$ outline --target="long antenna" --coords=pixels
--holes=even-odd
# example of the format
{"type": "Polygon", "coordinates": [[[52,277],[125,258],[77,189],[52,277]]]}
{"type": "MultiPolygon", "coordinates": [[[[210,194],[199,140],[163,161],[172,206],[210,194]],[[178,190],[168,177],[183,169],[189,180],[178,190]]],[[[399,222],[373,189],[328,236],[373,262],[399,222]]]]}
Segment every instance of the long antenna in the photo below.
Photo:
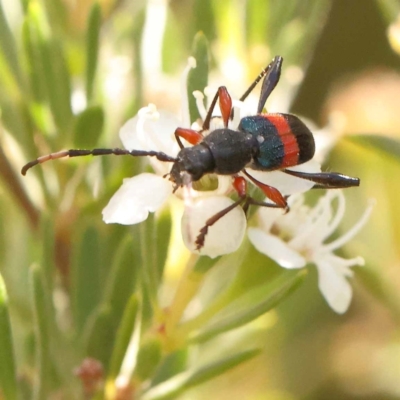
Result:
{"type": "Polygon", "coordinates": [[[134,157],[151,156],[155,157],[159,160],[165,162],[175,162],[176,158],[170,156],[162,152],[153,151],[131,150],[131,151],[123,149],[117,148],[110,149],[96,148],[98,149],[87,150],[83,150],[75,149],[65,150],[57,152],[42,156],[28,163],[22,167],[21,171],[22,175],[26,175],[27,171],[34,166],[48,161],[66,157],[75,157],[93,155],[91,156],[114,155],[129,155],[134,157]]]}

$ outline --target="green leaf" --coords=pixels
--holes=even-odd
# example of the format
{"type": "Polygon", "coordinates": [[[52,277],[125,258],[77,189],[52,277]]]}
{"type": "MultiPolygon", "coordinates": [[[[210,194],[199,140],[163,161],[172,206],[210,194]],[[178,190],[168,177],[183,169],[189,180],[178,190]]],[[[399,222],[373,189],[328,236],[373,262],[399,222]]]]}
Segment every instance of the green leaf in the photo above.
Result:
{"type": "Polygon", "coordinates": [[[117,248],[107,280],[107,287],[105,291],[105,295],[104,302],[110,305],[117,321],[119,321],[123,314],[128,302],[137,285],[138,265],[140,262],[139,246],[137,242],[133,240],[132,236],[128,234],[121,242],[117,248]]]}
{"type": "Polygon", "coordinates": [[[156,232],[156,240],[157,256],[156,265],[157,277],[159,283],[161,281],[165,265],[167,258],[170,245],[170,240],[172,225],[172,217],[170,211],[165,209],[162,212],[157,219],[156,232]]]}
{"type": "Polygon", "coordinates": [[[187,79],[187,93],[189,104],[189,108],[190,122],[192,123],[201,117],[197,109],[196,102],[193,93],[196,90],[203,91],[208,84],[209,62],[209,47],[207,39],[201,31],[195,35],[193,44],[192,55],[196,60],[196,68],[190,70],[187,79]]]}
{"type": "Polygon", "coordinates": [[[104,113],[103,109],[99,106],[93,106],[86,109],[78,115],[75,121],[74,132],[74,139],[73,137],[74,145],[78,148],[92,148],[96,146],[103,129],[104,125],[104,113]]]}
{"type": "Polygon", "coordinates": [[[157,296],[159,284],[159,275],[157,259],[157,223],[155,213],[150,213],[146,221],[141,223],[139,226],[140,238],[141,260],[141,266],[140,270],[144,291],[144,299],[143,304],[145,309],[143,316],[144,320],[150,318],[152,313],[157,306],[157,296]]]}
{"type": "Polygon", "coordinates": [[[296,271],[295,273],[291,272],[283,273],[273,281],[263,285],[254,288],[238,298],[217,314],[207,326],[197,332],[191,337],[191,341],[196,342],[203,342],[219,334],[236,328],[248,323],[269,311],[278,304],[299,286],[306,274],[306,271],[296,271]]]}
{"type": "Polygon", "coordinates": [[[216,263],[222,258],[220,257],[212,258],[205,256],[201,257],[200,256],[193,268],[194,272],[202,275],[206,274],[212,267],[216,265],[216,263]]]}
{"type": "Polygon", "coordinates": [[[27,69],[31,91],[36,102],[44,102],[46,98],[46,84],[42,66],[40,59],[40,47],[38,41],[38,37],[33,19],[33,18],[29,16],[25,18],[22,27],[22,42],[27,62],[27,69]]]}
{"type": "Polygon", "coordinates": [[[140,347],[137,360],[137,364],[135,370],[135,375],[139,377],[140,380],[144,381],[152,376],[160,361],[162,357],[162,345],[159,339],[151,338],[144,342],[140,347]]]}
{"type": "Polygon", "coordinates": [[[62,34],[65,29],[67,25],[68,17],[69,15],[67,5],[61,0],[43,0],[45,10],[47,15],[47,19],[49,22],[53,31],[52,34],[58,33],[62,34]]]}
{"type": "Polygon", "coordinates": [[[188,34],[190,39],[195,36],[196,32],[202,31],[207,38],[211,42],[217,38],[215,26],[215,19],[219,17],[213,12],[213,8],[212,6],[213,0],[195,0],[193,6],[192,10],[192,15],[193,21],[190,25],[188,34]]]}
{"type": "Polygon", "coordinates": [[[77,398],[77,388],[75,382],[72,384],[68,374],[70,374],[77,361],[77,354],[68,347],[70,343],[66,338],[61,335],[56,325],[55,311],[53,305],[51,293],[48,282],[50,279],[45,275],[49,272],[43,267],[35,265],[31,269],[31,276],[30,277],[33,297],[35,336],[35,344],[37,363],[38,378],[34,385],[34,398],[39,400],[47,398],[46,394],[53,390],[56,384],[58,387],[61,383],[65,385],[65,395],[71,400],[77,398]],[[52,357],[53,354],[57,354],[57,358],[52,357]]]}
{"type": "Polygon", "coordinates": [[[4,398],[8,400],[17,400],[17,393],[16,370],[14,356],[14,349],[11,326],[8,307],[8,298],[5,284],[1,274],[0,277],[0,352],[1,356],[0,363],[0,395],[3,394],[4,398]]]}
{"type": "Polygon", "coordinates": [[[28,56],[31,66],[31,73],[36,74],[39,81],[36,86],[35,92],[39,93],[39,87],[44,87],[46,99],[49,105],[53,115],[54,121],[58,129],[64,134],[68,133],[72,122],[72,113],[70,101],[71,96],[70,77],[61,43],[53,37],[49,36],[48,29],[43,11],[38,3],[32,3],[29,8],[29,13],[27,17],[27,21],[29,32],[25,33],[28,56]]]}
{"type": "Polygon", "coordinates": [[[105,370],[107,370],[108,365],[112,352],[115,335],[115,319],[109,306],[105,305],[98,308],[98,309],[91,317],[88,322],[85,330],[84,341],[86,356],[95,358],[101,362],[105,370]]]}
{"type": "Polygon", "coordinates": [[[225,372],[246,361],[254,357],[260,353],[260,350],[256,349],[241,352],[193,370],[181,374],[174,377],[169,380],[158,385],[152,388],[142,396],[142,400],[162,400],[175,398],[186,390],[221,375],[225,372]]]}
{"type": "Polygon", "coordinates": [[[132,103],[132,110],[129,112],[133,113],[143,106],[143,69],[141,57],[142,45],[142,39],[146,15],[146,7],[143,7],[137,14],[135,19],[132,23],[132,34],[133,56],[133,74],[135,86],[135,90],[133,94],[132,103]]]}
{"type": "Polygon", "coordinates": [[[390,137],[381,135],[371,135],[367,134],[365,135],[352,135],[347,137],[348,140],[353,141],[360,144],[365,147],[381,152],[385,155],[387,155],[391,157],[397,161],[400,161],[400,141],[390,137]]]}
{"type": "Polygon", "coordinates": [[[45,282],[42,269],[38,265],[34,265],[30,271],[30,275],[33,300],[33,306],[35,325],[34,323],[35,328],[37,360],[38,379],[34,386],[35,388],[34,399],[39,400],[48,398],[51,366],[50,363],[50,334],[49,336],[51,318],[49,318],[50,310],[49,312],[50,297],[45,286],[45,282]]]}
{"type": "Polygon", "coordinates": [[[186,370],[188,361],[188,348],[182,348],[170,354],[165,357],[162,363],[157,370],[152,380],[152,386],[155,386],[161,383],[186,370]]]}
{"type": "Polygon", "coordinates": [[[2,57],[7,64],[9,71],[14,78],[16,82],[20,89],[21,93],[24,93],[24,85],[19,62],[17,49],[14,37],[8,25],[1,2],[0,3],[0,48],[2,57]]]}
{"type": "Polygon", "coordinates": [[[60,41],[53,39],[47,39],[42,44],[42,50],[43,62],[47,76],[47,86],[49,103],[55,119],[55,122],[58,128],[64,135],[69,133],[73,120],[71,105],[71,89],[70,76],[64,53],[63,47],[60,41]]]}
{"type": "Polygon", "coordinates": [[[120,324],[116,335],[115,344],[113,348],[113,352],[111,358],[109,373],[109,379],[114,380],[118,374],[121,366],[134,329],[137,314],[138,310],[138,299],[136,294],[132,294],[127,304],[120,324]]]}
{"type": "Polygon", "coordinates": [[[48,289],[51,291],[53,286],[53,276],[55,268],[54,261],[54,250],[55,246],[54,231],[54,219],[49,213],[43,212],[41,216],[40,227],[41,231],[40,234],[42,247],[41,262],[42,268],[48,289]]]}
{"type": "Polygon", "coordinates": [[[101,7],[96,1],[92,6],[89,16],[88,21],[87,35],[86,42],[86,95],[87,101],[89,104],[92,98],[97,66],[98,59],[99,43],[99,39],[101,24],[101,7]]]}
{"type": "Polygon", "coordinates": [[[78,253],[74,261],[72,268],[72,280],[73,308],[76,325],[79,332],[82,330],[90,314],[95,310],[99,303],[103,285],[101,271],[101,243],[97,229],[93,226],[89,226],[84,232],[82,236],[78,235],[78,253]]]}

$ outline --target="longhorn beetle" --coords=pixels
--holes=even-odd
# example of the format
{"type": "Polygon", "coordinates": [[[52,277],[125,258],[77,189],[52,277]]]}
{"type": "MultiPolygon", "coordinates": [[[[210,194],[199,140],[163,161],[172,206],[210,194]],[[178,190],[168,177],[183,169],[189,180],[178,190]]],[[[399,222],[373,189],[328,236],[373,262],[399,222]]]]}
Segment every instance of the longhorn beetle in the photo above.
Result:
{"type": "Polygon", "coordinates": [[[154,151],[128,150],[116,148],[106,149],[79,150],[75,149],[61,151],[40,157],[24,166],[20,172],[24,175],[33,166],[50,160],[66,157],[110,155],[150,156],[164,162],[172,162],[172,167],[168,177],[174,183],[174,192],[178,188],[198,180],[208,173],[232,176],[234,188],[238,194],[239,199],[207,220],[198,235],[195,242],[197,251],[202,248],[209,228],[230,211],[241,204],[245,212],[250,205],[289,209],[285,197],[275,188],[258,181],[249,173],[248,169],[267,171],[280,170],[287,174],[314,182],[314,188],[323,188],[327,189],[359,186],[360,180],[334,172],[324,173],[308,173],[291,170],[287,168],[301,164],[313,158],[315,151],[315,143],[312,133],[300,119],[292,114],[272,113],[262,113],[264,106],[269,96],[279,81],[283,58],[277,55],[272,61],[258,76],[239,100],[244,101],[257,84],[264,78],[259,99],[256,115],[242,118],[236,131],[228,128],[228,123],[233,115],[232,100],[225,86],[220,86],[212,101],[200,131],[184,128],[176,128],[175,137],[181,149],[176,157],[172,157],[162,152],[154,151]],[[218,100],[225,128],[214,130],[204,137],[203,131],[209,131],[212,114],[218,100]],[[247,182],[243,175],[258,187],[272,203],[258,201],[247,194],[247,182]],[[181,138],[192,144],[192,147],[184,147],[181,138]]]}

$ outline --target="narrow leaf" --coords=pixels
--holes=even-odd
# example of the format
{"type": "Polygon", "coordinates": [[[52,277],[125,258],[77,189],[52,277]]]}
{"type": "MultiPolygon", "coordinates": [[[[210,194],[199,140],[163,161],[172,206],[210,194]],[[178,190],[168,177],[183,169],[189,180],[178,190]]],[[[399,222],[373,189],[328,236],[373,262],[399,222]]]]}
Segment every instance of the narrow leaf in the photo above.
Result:
{"type": "Polygon", "coordinates": [[[54,233],[54,219],[49,213],[43,212],[42,217],[40,222],[42,250],[41,261],[42,268],[46,283],[47,288],[51,291],[53,286],[53,276],[55,268],[54,263],[54,250],[55,246],[54,233]]]}
{"type": "Polygon", "coordinates": [[[96,73],[98,59],[99,43],[99,39],[101,24],[101,9],[99,4],[96,1],[92,6],[89,16],[88,21],[86,44],[86,95],[87,101],[89,104],[92,99],[96,73]]]}
{"type": "Polygon", "coordinates": [[[164,210],[161,214],[157,220],[156,233],[156,245],[157,251],[156,270],[158,282],[162,279],[163,272],[167,258],[169,248],[172,225],[172,218],[171,214],[168,210],[164,210]]]}
{"type": "Polygon", "coordinates": [[[109,379],[114,380],[118,374],[121,366],[134,329],[134,327],[138,309],[138,300],[137,295],[133,293],[127,304],[124,313],[116,335],[115,344],[113,348],[113,352],[111,358],[109,373],[109,379]]]}
{"type": "Polygon", "coordinates": [[[257,349],[253,349],[238,353],[205,366],[191,373],[185,384],[185,389],[202,383],[221,375],[225,372],[250,359],[260,354],[261,350],[257,349]]]}
{"type": "Polygon", "coordinates": [[[182,348],[166,356],[164,360],[160,366],[157,370],[152,380],[152,386],[156,386],[163,382],[168,380],[174,376],[181,373],[187,369],[188,359],[188,348],[182,348]]]}
{"type": "Polygon", "coordinates": [[[86,354],[86,356],[94,358],[102,363],[105,370],[107,370],[113,347],[115,335],[115,320],[113,317],[110,307],[105,305],[101,307],[92,315],[85,331],[84,339],[86,354]]]}
{"type": "Polygon", "coordinates": [[[70,73],[69,73],[64,52],[63,47],[60,41],[53,39],[48,39],[42,43],[42,53],[45,58],[43,62],[48,73],[48,89],[50,106],[55,117],[55,121],[59,130],[65,134],[69,132],[73,121],[73,118],[71,104],[71,92],[70,73]]]}
{"type": "Polygon", "coordinates": [[[67,25],[69,14],[67,4],[61,0],[43,0],[44,9],[47,15],[47,19],[51,26],[53,35],[58,34],[64,34],[67,25]]]}
{"type": "Polygon", "coordinates": [[[93,106],[86,109],[78,115],[75,121],[74,132],[74,145],[78,148],[92,148],[96,146],[103,129],[104,125],[104,113],[103,109],[99,106],[93,106]]]}
{"type": "Polygon", "coordinates": [[[160,361],[162,356],[162,345],[159,339],[153,338],[149,339],[142,344],[139,350],[135,371],[135,375],[142,381],[146,380],[152,376],[160,361]]]}
{"type": "Polygon", "coordinates": [[[72,275],[73,310],[78,331],[82,330],[90,314],[95,310],[99,303],[102,290],[101,261],[102,259],[100,251],[101,248],[99,234],[95,227],[89,226],[85,231],[82,237],[80,235],[78,241],[80,238],[78,249],[79,252],[76,257],[73,264],[72,275]]]}
{"type": "Polygon", "coordinates": [[[16,371],[14,356],[14,349],[11,326],[8,307],[8,298],[5,284],[1,275],[0,276],[0,352],[1,356],[0,365],[0,393],[4,394],[4,399],[11,400],[17,399],[17,394],[16,371]]]}
{"type": "Polygon", "coordinates": [[[41,73],[39,77],[45,89],[46,98],[48,102],[53,115],[54,121],[58,129],[64,134],[69,131],[72,120],[72,113],[70,101],[71,96],[70,77],[61,43],[56,39],[49,35],[44,13],[39,3],[33,3],[30,7],[28,16],[30,35],[32,43],[31,47],[34,53],[33,60],[35,71],[41,73]]]}
{"type": "Polygon", "coordinates": [[[276,279],[272,282],[256,287],[240,297],[215,316],[211,322],[207,326],[196,333],[190,339],[195,342],[203,342],[221,333],[234,329],[252,321],[265,313],[274,307],[280,302],[296,288],[297,288],[302,281],[305,275],[305,271],[296,271],[296,273],[283,273],[276,279]]]}
{"type": "Polygon", "coordinates": [[[199,257],[193,269],[193,271],[199,274],[203,275],[207,273],[213,266],[215,266],[218,261],[219,261],[221,257],[217,257],[213,259],[209,257],[199,257]]]}
{"type": "Polygon", "coordinates": [[[157,232],[156,227],[156,216],[151,212],[146,221],[139,225],[140,237],[141,261],[141,266],[140,270],[144,291],[143,295],[144,295],[143,303],[144,309],[143,319],[146,321],[150,318],[156,306],[159,280],[158,282],[156,236],[157,232]]]}
{"type": "Polygon", "coordinates": [[[24,88],[23,81],[19,62],[18,60],[16,44],[12,33],[8,25],[1,2],[0,3],[0,48],[2,55],[3,59],[7,62],[8,68],[10,72],[13,76],[21,91],[23,94],[24,88]]]}
{"type": "Polygon", "coordinates": [[[201,31],[195,35],[193,44],[192,55],[196,60],[196,68],[190,70],[189,73],[187,83],[187,92],[189,103],[190,122],[192,123],[201,117],[197,109],[196,102],[193,93],[196,90],[203,91],[208,82],[209,64],[209,47],[207,39],[201,31]]]}
{"type": "Polygon", "coordinates": [[[42,269],[38,265],[34,265],[31,269],[30,274],[31,284],[33,299],[33,307],[35,324],[37,368],[38,376],[35,385],[34,399],[39,400],[48,398],[50,369],[50,353],[49,349],[50,343],[50,329],[49,325],[50,321],[48,314],[49,296],[45,288],[45,282],[42,269]]]}
{"type": "Polygon", "coordinates": [[[107,287],[105,291],[105,303],[110,305],[117,321],[119,321],[125,311],[127,304],[130,300],[131,296],[135,289],[137,282],[138,263],[140,262],[139,245],[133,240],[131,235],[128,234],[120,243],[115,254],[109,274],[107,278],[107,287]]]}
{"type": "Polygon", "coordinates": [[[221,375],[225,372],[246,361],[254,357],[260,353],[260,350],[249,350],[241,352],[207,365],[194,370],[183,373],[174,377],[169,380],[158,385],[152,388],[146,393],[143,395],[142,400],[161,400],[174,398],[182,393],[186,390],[221,375]]]}

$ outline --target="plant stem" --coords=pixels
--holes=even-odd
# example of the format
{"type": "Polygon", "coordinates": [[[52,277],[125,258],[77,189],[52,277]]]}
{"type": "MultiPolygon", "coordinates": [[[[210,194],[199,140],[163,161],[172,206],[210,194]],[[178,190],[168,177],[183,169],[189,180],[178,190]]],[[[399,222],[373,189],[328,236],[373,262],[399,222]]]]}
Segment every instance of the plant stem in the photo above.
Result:
{"type": "Polygon", "coordinates": [[[39,223],[39,213],[28,197],[26,193],[22,187],[16,174],[3,151],[0,146],[0,175],[6,184],[8,188],[27,216],[32,229],[37,230],[39,223]]]}
{"type": "Polygon", "coordinates": [[[204,279],[206,273],[201,273],[194,270],[194,267],[199,257],[200,256],[192,254],[188,261],[185,271],[179,283],[173,300],[169,308],[165,324],[165,330],[168,338],[170,337],[180,320],[187,306],[196,294],[204,279]]]}

